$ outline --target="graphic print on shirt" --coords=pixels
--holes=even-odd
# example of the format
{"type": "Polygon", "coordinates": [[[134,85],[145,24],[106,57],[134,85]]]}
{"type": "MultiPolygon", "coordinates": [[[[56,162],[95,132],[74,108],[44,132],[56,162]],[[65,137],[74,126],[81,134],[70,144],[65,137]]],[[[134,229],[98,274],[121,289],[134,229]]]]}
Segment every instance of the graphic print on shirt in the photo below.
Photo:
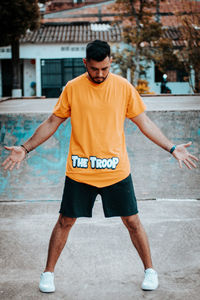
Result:
{"type": "Polygon", "coordinates": [[[90,156],[90,158],[80,157],[77,155],[71,155],[72,163],[73,168],[88,168],[88,163],[90,160],[90,165],[92,169],[110,169],[115,170],[119,162],[119,157],[105,158],[102,159],[95,156],[90,156]]]}
{"type": "Polygon", "coordinates": [[[94,169],[106,169],[104,168],[110,169],[114,169],[112,170],[116,169],[116,167],[119,162],[119,158],[117,157],[107,158],[109,159],[103,158],[103,159],[95,157],[96,156],[90,156],[90,160],[91,168],[94,169]]]}
{"type": "Polygon", "coordinates": [[[82,157],[77,156],[79,155],[72,155],[72,164],[73,168],[88,168],[88,158],[82,157]]]}

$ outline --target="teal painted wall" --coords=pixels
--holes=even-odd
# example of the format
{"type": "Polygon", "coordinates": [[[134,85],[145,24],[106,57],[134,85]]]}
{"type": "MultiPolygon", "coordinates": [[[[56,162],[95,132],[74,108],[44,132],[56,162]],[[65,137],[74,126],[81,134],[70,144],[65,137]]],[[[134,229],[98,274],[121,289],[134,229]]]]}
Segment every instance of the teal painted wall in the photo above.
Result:
{"type": "MultiPolygon", "coordinates": [[[[139,129],[128,119],[125,123],[125,130],[127,147],[131,165],[131,172],[133,177],[137,198],[142,199],[167,198],[200,198],[200,168],[190,171],[185,168],[179,169],[178,164],[172,156],[155,145],[142,135],[139,129]]],[[[71,131],[70,119],[63,123],[52,137],[30,154],[30,158],[23,162],[20,169],[11,172],[0,169],[0,201],[24,200],[60,200],[62,196],[63,185],[65,176],[65,167],[71,131]]],[[[149,111],[148,115],[175,144],[186,143],[192,139],[193,145],[189,148],[192,154],[199,156],[200,150],[200,111],[149,111]]],[[[48,116],[47,114],[20,114],[0,115],[1,162],[5,159],[8,153],[2,146],[20,145],[32,135],[36,129],[48,116]]]]}

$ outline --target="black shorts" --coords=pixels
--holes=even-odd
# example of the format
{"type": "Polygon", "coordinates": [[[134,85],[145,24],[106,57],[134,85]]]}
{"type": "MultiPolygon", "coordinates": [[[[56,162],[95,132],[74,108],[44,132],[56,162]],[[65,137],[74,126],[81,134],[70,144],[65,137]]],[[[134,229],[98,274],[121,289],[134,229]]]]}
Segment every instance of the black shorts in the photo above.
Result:
{"type": "Polygon", "coordinates": [[[105,217],[124,216],[128,216],[133,215],[138,213],[137,204],[132,181],[131,174],[129,176],[121,181],[114,184],[106,187],[100,188],[83,183],[78,182],[73,180],[66,176],[65,184],[63,194],[61,205],[59,213],[60,213],[64,216],[75,218],[82,217],[92,217],[92,211],[96,197],[99,193],[101,195],[103,206],[104,213],[105,217]]]}

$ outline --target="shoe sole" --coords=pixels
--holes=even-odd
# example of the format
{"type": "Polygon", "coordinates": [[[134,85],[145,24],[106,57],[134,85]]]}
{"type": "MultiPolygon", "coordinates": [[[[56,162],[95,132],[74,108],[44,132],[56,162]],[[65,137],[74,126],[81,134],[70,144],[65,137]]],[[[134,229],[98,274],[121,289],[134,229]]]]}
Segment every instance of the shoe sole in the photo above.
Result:
{"type": "Polygon", "coordinates": [[[153,289],[143,288],[142,287],[140,288],[144,291],[153,291],[157,289],[158,287],[157,285],[157,287],[153,289]]]}
{"type": "Polygon", "coordinates": [[[46,291],[39,288],[39,291],[43,293],[54,293],[55,292],[55,288],[54,290],[46,291]]]}
{"type": "Polygon", "coordinates": [[[55,291],[56,290],[52,291],[44,291],[40,290],[41,293],[54,293],[55,291]]]}
{"type": "Polygon", "coordinates": [[[144,289],[142,288],[143,291],[153,291],[157,289],[158,288],[152,289],[144,289]]]}

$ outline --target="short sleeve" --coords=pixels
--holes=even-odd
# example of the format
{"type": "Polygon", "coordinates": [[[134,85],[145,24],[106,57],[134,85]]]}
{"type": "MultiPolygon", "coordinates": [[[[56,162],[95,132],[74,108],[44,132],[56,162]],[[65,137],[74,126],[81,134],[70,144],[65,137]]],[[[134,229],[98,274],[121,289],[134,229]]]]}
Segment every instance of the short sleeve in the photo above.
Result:
{"type": "Polygon", "coordinates": [[[141,97],[136,89],[130,84],[129,83],[128,90],[129,88],[128,95],[128,99],[126,115],[127,118],[131,118],[135,117],[145,111],[146,107],[144,103],[141,98],[141,97]]]}
{"type": "Polygon", "coordinates": [[[66,85],[59,98],[53,110],[53,113],[57,116],[61,118],[66,118],[71,116],[71,108],[69,102],[68,89],[67,85],[66,85]]]}

